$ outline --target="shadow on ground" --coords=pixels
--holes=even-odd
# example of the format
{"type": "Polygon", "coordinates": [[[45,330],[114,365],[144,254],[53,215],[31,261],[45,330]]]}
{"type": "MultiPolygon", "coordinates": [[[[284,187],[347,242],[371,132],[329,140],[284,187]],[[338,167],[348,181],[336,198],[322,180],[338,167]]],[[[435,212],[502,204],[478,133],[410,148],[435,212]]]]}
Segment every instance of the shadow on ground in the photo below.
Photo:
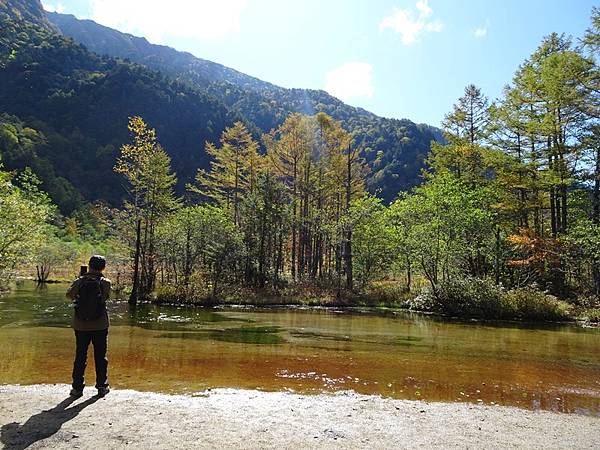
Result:
{"type": "Polygon", "coordinates": [[[39,441],[47,438],[53,435],[59,431],[62,425],[76,417],[83,409],[97,401],[100,397],[92,397],[82,402],[70,407],[69,406],[74,403],[75,399],[70,396],[51,409],[43,411],[30,417],[25,423],[21,425],[15,422],[3,425],[0,430],[0,441],[6,449],[18,450],[22,450],[39,441]]]}

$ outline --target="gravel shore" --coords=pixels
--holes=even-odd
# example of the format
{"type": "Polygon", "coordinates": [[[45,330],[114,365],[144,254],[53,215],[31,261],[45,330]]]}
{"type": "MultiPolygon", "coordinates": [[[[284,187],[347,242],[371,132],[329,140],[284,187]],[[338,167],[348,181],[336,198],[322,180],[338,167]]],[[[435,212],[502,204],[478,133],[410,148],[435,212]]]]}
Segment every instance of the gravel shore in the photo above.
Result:
{"type": "Polygon", "coordinates": [[[333,395],[300,395],[291,393],[220,389],[193,395],[170,395],[114,389],[105,399],[94,398],[95,389],[88,389],[82,398],[73,401],[67,397],[69,387],[65,385],[44,385],[24,386],[0,385],[0,441],[6,449],[43,448],[61,449],[84,448],[104,449],[257,448],[371,448],[383,449],[414,448],[598,448],[600,436],[600,418],[538,411],[529,411],[516,408],[455,403],[432,403],[390,399],[344,392],[333,395]]]}

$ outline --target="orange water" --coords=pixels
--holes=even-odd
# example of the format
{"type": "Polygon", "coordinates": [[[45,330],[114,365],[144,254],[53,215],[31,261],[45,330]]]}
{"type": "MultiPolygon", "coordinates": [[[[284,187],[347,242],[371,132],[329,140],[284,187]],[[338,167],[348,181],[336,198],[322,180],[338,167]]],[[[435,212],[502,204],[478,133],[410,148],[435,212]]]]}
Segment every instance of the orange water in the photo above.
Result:
{"type": "MultiPolygon", "coordinates": [[[[211,309],[142,307],[131,313],[124,302],[113,302],[110,313],[112,322],[109,340],[109,375],[111,384],[116,387],[171,393],[191,393],[217,387],[251,388],[315,393],[350,389],[362,393],[431,401],[461,401],[515,406],[600,416],[600,330],[558,325],[539,327],[507,323],[449,322],[417,315],[327,310],[288,309],[211,309]]],[[[0,383],[69,383],[74,346],[73,333],[67,326],[71,310],[64,296],[65,285],[55,285],[39,291],[26,283],[11,294],[0,299],[0,383]]],[[[88,385],[93,385],[93,368],[88,367],[88,385]]]]}

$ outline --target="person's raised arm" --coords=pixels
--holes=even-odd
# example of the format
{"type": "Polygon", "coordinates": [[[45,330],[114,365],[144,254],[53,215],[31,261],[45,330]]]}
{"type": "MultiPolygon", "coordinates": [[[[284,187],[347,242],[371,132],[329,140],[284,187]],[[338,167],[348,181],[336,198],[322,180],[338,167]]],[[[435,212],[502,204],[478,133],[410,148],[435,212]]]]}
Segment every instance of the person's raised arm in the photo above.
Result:
{"type": "Polygon", "coordinates": [[[108,279],[103,277],[102,279],[102,283],[103,299],[105,304],[107,303],[106,302],[110,297],[112,286],[111,281],[108,279]]]}

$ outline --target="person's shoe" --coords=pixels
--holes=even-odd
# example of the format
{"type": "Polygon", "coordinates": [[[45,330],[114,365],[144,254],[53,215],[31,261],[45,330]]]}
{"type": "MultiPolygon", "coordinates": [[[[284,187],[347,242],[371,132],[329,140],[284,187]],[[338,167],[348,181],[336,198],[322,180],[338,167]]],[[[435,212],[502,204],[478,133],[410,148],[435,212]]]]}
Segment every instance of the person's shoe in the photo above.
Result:
{"type": "Polygon", "coordinates": [[[98,388],[98,397],[103,397],[109,393],[110,391],[110,390],[109,386],[105,386],[107,387],[102,387],[98,388]]]}
{"type": "Polygon", "coordinates": [[[71,397],[75,398],[79,398],[83,396],[83,392],[74,388],[72,388],[69,394],[71,397]]]}

